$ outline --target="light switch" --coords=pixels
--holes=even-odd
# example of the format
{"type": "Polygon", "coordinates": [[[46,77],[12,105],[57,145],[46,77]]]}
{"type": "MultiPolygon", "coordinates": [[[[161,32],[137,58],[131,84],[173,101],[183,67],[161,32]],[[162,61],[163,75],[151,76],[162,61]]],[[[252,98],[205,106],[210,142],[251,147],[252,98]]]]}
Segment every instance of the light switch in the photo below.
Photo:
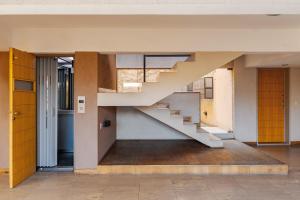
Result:
{"type": "Polygon", "coordinates": [[[86,100],[85,102],[85,96],[78,96],[77,100],[78,98],[78,108],[77,112],[80,113],[85,113],[85,104],[86,100]]]}

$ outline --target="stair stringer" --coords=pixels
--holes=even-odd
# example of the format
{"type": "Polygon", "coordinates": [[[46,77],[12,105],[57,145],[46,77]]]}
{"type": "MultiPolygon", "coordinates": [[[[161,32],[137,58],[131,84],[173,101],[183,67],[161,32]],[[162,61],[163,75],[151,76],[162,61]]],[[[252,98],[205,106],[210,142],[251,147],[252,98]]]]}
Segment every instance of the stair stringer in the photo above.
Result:
{"type": "Polygon", "coordinates": [[[241,53],[233,52],[198,52],[193,55],[194,61],[177,62],[174,68],[175,68],[176,72],[168,73],[161,73],[159,77],[158,82],[152,83],[153,82],[143,83],[142,88],[142,92],[136,93],[98,93],[98,106],[150,106],[168,96],[187,85],[194,81],[198,80],[203,76],[216,69],[226,64],[240,56],[241,56],[241,53]]]}
{"type": "Polygon", "coordinates": [[[171,113],[170,109],[166,108],[164,109],[149,107],[136,107],[136,109],[137,109],[145,114],[162,123],[196,140],[210,147],[215,148],[222,148],[223,146],[223,141],[219,138],[209,133],[199,133],[197,130],[197,126],[194,124],[184,124],[183,117],[182,115],[172,116],[171,113]]]}

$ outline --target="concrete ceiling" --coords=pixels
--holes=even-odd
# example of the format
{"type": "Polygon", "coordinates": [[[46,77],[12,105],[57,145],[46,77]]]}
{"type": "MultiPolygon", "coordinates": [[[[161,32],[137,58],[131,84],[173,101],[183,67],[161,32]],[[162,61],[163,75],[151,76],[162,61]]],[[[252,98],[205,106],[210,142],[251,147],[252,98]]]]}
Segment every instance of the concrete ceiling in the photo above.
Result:
{"type": "Polygon", "coordinates": [[[147,14],[152,15],[206,15],[238,14],[270,14],[274,13],[287,14],[300,14],[300,2],[297,0],[0,0],[0,15],[7,14],[44,14],[49,15],[53,14],[74,15],[89,15],[93,14],[108,15],[118,15],[122,14],[127,15],[143,15],[147,14]]]}
{"type": "Polygon", "coordinates": [[[262,68],[275,67],[300,67],[300,53],[274,53],[270,54],[263,53],[259,54],[249,54],[245,56],[245,66],[248,67],[255,67],[259,68],[264,67],[262,68]]]}
{"type": "Polygon", "coordinates": [[[0,15],[0,26],[13,29],[16,28],[78,28],[82,27],[91,28],[125,28],[162,29],[166,28],[183,29],[187,28],[192,29],[300,29],[300,15],[283,15],[277,16],[255,15],[196,15],[192,16],[183,15],[179,16],[171,15],[117,15],[83,15],[81,16],[69,15],[0,15]]]}

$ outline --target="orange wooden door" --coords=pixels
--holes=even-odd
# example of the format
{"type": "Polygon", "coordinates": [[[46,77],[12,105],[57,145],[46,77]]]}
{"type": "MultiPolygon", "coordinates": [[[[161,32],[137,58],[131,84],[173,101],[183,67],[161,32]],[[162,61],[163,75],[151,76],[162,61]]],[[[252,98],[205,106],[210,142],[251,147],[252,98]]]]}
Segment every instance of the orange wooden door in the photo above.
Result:
{"type": "Polygon", "coordinates": [[[12,188],[35,173],[36,169],[36,85],[36,72],[35,55],[15,49],[10,49],[9,67],[10,74],[9,78],[10,92],[10,158],[9,177],[10,187],[12,188]]]}
{"type": "Polygon", "coordinates": [[[281,143],[285,142],[285,87],[285,77],[286,69],[259,69],[258,72],[258,143],[281,143]]]}

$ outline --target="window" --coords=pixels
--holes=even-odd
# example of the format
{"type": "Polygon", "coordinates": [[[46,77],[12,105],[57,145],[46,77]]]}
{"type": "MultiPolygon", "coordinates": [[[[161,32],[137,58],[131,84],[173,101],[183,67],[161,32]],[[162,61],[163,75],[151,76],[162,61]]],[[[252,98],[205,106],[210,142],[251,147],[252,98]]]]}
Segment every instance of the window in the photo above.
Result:
{"type": "MultiPolygon", "coordinates": [[[[143,74],[143,69],[136,69],[132,68],[134,69],[118,69],[117,72],[117,78],[118,92],[141,92],[141,87],[142,87],[144,72],[143,74]]],[[[161,68],[163,69],[146,69],[146,76],[147,82],[157,82],[159,77],[160,72],[163,72],[172,71],[172,69],[165,69],[161,68]]]]}
{"type": "Polygon", "coordinates": [[[213,77],[205,77],[204,80],[204,98],[207,99],[213,99],[213,77]]]}
{"type": "Polygon", "coordinates": [[[16,79],[14,83],[15,89],[15,90],[20,91],[33,91],[34,89],[34,83],[31,81],[17,80],[16,79]]]}

